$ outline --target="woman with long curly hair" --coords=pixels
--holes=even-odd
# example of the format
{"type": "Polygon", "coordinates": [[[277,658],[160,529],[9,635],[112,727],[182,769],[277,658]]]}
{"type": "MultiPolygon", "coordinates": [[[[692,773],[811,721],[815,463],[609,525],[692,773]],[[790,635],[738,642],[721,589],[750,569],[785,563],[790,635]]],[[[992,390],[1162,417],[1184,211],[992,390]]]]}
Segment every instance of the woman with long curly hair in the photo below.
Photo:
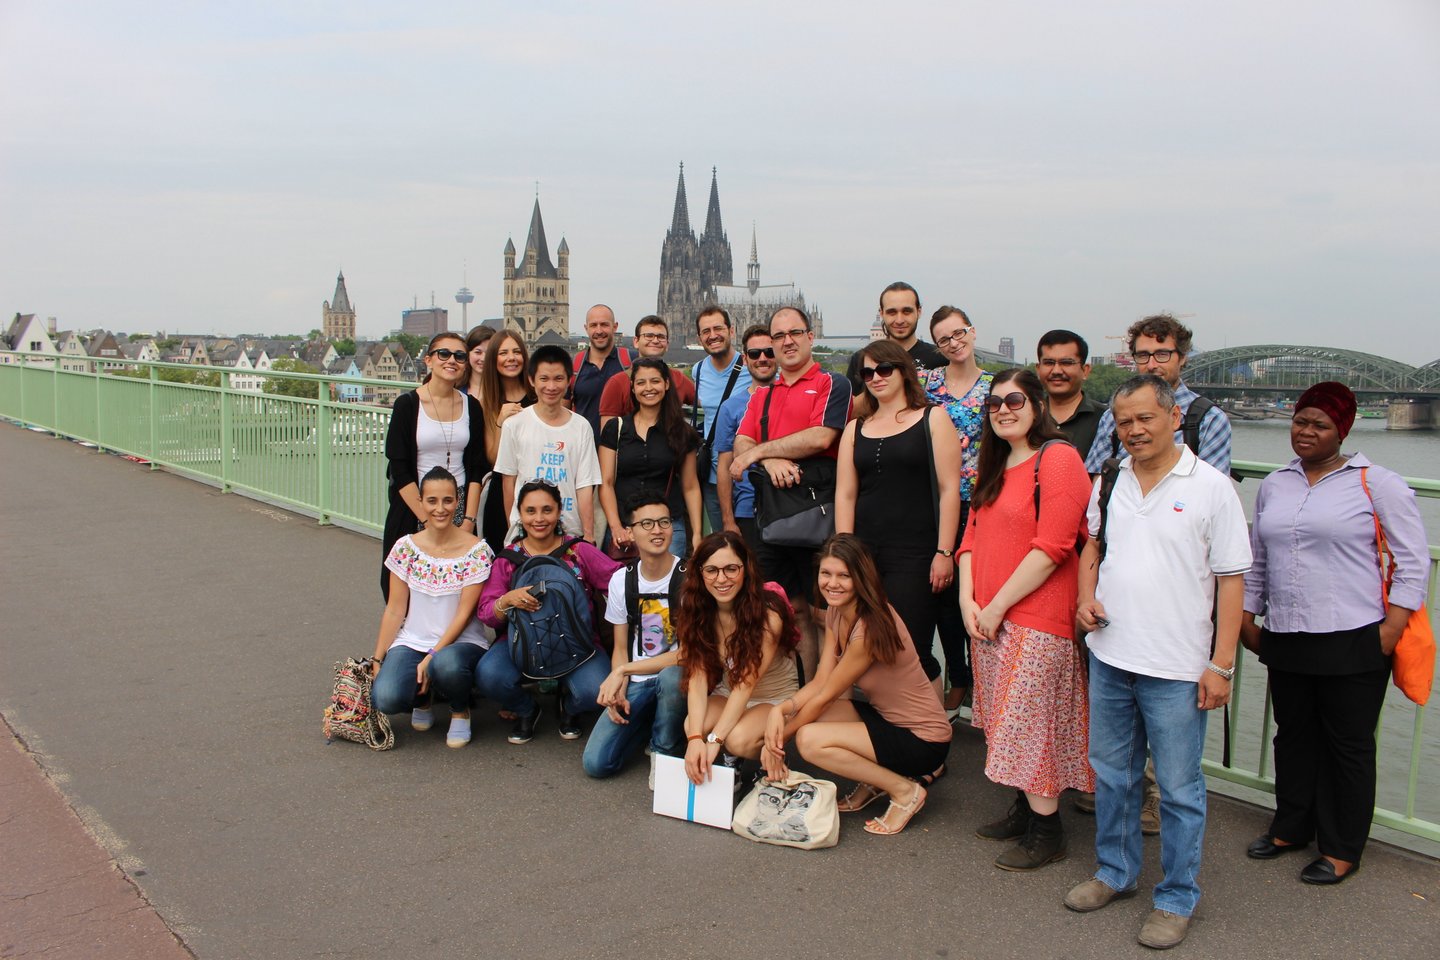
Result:
{"type": "Polygon", "coordinates": [[[996,867],[1013,871],[1033,870],[1066,857],[1067,847],[1057,801],[1062,790],[1093,791],[1094,778],[1088,759],[1088,693],[1075,623],[1078,601],[1078,543],[1083,543],[1091,485],[1079,453],[1065,440],[1050,415],[1044,387],[1033,371],[1017,368],[997,373],[987,398],[972,512],[960,549],[960,605],[971,639],[975,681],[972,722],[985,731],[987,745],[986,776],[1017,789],[1017,798],[1006,816],[975,831],[981,839],[1020,842],[997,857],[996,867]]]}
{"type": "Polygon", "coordinates": [[[679,642],[682,683],[687,692],[688,714],[685,722],[687,775],[693,783],[704,783],[722,750],[735,757],[758,759],[770,706],[791,697],[799,687],[794,652],[797,637],[789,604],[783,595],[764,583],[754,555],[739,535],[723,530],[707,537],[699,543],[686,573],[676,625],[679,642]]]}
{"type": "Polygon", "coordinates": [[[944,765],[953,731],[924,671],[904,622],[886,598],[885,589],[869,551],[859,537],[843,533],[832,537],[819,551],[818,593],[827,601],[824,636],[816,677],[791,697],[770,709],[761,761],[771,778],[786,775],[785,742],[793,737],[800,755],[811,764],[856,781],[856,787],[838,806],[842,812],[858,811],[884,795],[891,799],[886,813],[866,823],[866,831],[886,836],[900,832],[925,803],[927,792],[919,779],[944,765]],[[849,692],[858,685],[869,702],[853,702],[849,692]]]}

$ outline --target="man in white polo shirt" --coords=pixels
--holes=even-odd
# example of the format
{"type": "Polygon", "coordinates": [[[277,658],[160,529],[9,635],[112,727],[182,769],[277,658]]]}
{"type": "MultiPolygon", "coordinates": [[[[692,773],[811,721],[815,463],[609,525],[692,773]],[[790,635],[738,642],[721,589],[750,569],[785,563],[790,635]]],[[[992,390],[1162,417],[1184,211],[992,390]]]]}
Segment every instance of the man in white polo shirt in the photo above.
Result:
{"type": "Polygon", "coordinates": [[[1172,438],[1182,419],[1174,391],[1161,377],[1146,375],[1126,381],[1111,400],[1116,430],[1130,456],[1121,465],[1102,521],[1098,481],[1088,511],[1090,537],[1081,559],[1079,625],[1089,633],[1090,760],[1096,775],[1096,874],[1067,893],[1065,906],[1086,913],[1135,893],[1143,859],[1140,819],[1147,743],[1151,751],[1162,796],[1160,808],[1163,880],[1153,890],[1154,909],[1139,933],[1139,943],[1160,950],[1182,942],[1200,895],[1197,880],[1206,814],[1206,794],[1201,765],[1208,711],[1229,702],[1243,598],[1243,576],[1252,561],[1243,509],[1229,479],[1172,438]]]}

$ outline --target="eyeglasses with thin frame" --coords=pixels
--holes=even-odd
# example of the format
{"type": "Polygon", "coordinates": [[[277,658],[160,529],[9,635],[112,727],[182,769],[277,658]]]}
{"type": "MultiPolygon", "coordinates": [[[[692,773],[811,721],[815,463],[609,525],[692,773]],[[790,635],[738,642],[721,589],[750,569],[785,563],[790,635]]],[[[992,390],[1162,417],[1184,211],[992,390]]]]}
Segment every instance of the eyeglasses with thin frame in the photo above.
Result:
{"type": "Polygon", "coordinates": [[[468,359],[468,355],[466,351],[460,351],[443,348],[437,348],[429,350],[429,355],[437,358],[441,360],[464,360],[468,359]]]}
{"type": "Polygon", "coordinates": [[[786,331],[776,332],[772,332],[772,340],[779,341],[793,340],[798,341],[804,338],[810,331],[802,327],[786,331]]]}
{"type": "Polygon", "coordinates": [[[1022,409],[1029,400],[1024,393],[1017,391],[1008,394],[1003,397],[997,394],[989,394],[984,401],[984,405],[988,414],[993,415],[999,412],[1002,406],[1013,412],[1022,409]]]}
{"type": "Polygon", "coordinates": [[[706,565],[700,569],[706,580],[716,580],[722,576],[728,580],[738,577],[745,567],[739,564],[729,564],[724,566],[706,565]]]}
{"type": "Polygon", "coordinates": [[[975,332],[975,328],[971,326],[963,326],[953,334],[940,337],[936,342],[937,347],[943,349],[947,348],[953,344],[957,344],[974,336],[975,332]]]}
{"type": "Polygon", "coordinates": [[[1070,357],[1063,358],[1042,358],[1037,363],[1037,367],[1050,368],[1059,367],[1066,370],[1070,370],[1081,365],[1082,362],[1076,358],[1070,357]]]}
{"type": "Polygon", "coordinates": [[[634,520],[630,526],[637,527],[648,533],[653,531],[657,528],[662,531],[671,529],[672,521],[670,517],[662,517],[660,518],[646,518],[634,520]]]}
{"type": "Polygon", "coordinates": [[[668,333],[658,332],[646,332],[638,335],[637,339],[658,342],[669,341],[668,333]]]}
{"type": "Polygon", "coordinates": [[[1137,364],[1145,364],[1153,360],[1160,363],[1167,363],[1180,352],[1174,349],[1161,349],[1153,351],[1132,351],[1132,357],[1137,364]]]}
{"type": "Polygon", "coordinates": [[[901,368],[897,364],[889,362],[883,362],[873,366],[862,366],[860,370],[860,376],[863,382],[871,382],[874,377],[878,375],[883,378],[887,378],[901,368]]]}
{"type": "Polygon", "coordinates": [[[765,348],[750,348],[745,351],[746,355],[750,360],[754,361],[764,357],[772,360],[775,356],[775,352],[773,347],[765,348]]]}

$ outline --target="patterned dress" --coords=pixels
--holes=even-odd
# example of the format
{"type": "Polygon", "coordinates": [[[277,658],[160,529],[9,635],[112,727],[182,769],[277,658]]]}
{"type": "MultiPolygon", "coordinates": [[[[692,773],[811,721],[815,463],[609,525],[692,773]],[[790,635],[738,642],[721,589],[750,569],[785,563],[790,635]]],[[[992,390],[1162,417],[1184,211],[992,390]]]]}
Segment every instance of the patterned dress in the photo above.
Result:
{"type": "Polygon", "coordinates": [[[927,398],[930,402],[943,407],[955,426],[960,437],[962,453],[961,494],[962,501],[969,502],[978,472],[979,443],[984,419],[984,401],[990,392],[994,377],[992,373],[982,371],[975,384],[963,396],[955,397],[948,390],[945,383],[946,367],[939,367],[925,374],[923,383],[927,398]]]}

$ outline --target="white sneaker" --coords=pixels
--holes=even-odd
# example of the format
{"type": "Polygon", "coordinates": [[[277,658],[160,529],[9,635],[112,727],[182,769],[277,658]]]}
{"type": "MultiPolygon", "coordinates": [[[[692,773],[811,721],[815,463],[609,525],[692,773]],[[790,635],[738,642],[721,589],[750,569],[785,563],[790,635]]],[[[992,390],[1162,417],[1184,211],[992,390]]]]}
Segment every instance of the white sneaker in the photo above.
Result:
{"type": "Polygon", "coordinates": [[[446,738],[446,746],[453,748],[460,748],[466,746],[471,741],[471,722],[469,717],[456,717],[452,716],[446,738]]]}
{"type": "Polygon", "coordinates": [[[412,711],[411,724],[413,730],[420,732],[424,732],[429,730],[433,727],[434,719],[433,709],[428,708],[417,708],[412,711]]]}
{"type": "Polygon", "coordinates": [[[649,763],[648,786],[649,790],[653,792],[655,788],[656,762],[656,756],[652,751],[649,755],[649,763]]]}

